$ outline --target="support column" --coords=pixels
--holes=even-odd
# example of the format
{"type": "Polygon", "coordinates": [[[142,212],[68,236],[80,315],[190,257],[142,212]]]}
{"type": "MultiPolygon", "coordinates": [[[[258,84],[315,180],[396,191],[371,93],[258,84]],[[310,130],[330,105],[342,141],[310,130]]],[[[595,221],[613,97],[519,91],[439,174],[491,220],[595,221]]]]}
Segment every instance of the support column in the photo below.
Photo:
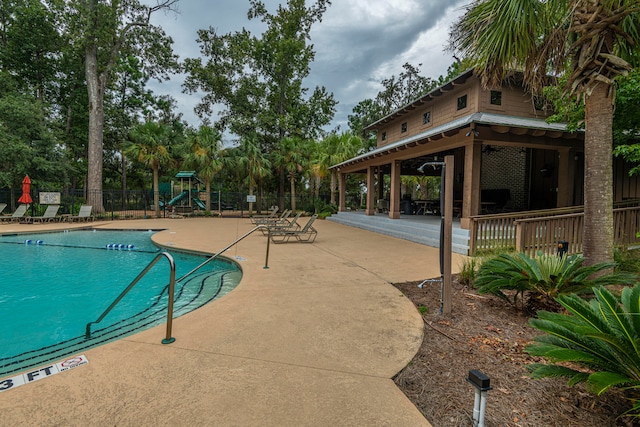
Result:
{"type": "Polygon", "coordinates": [[[338,173],[339,196],[339,211],[346,211],[346,178],[344,173],[338,173]]]}
{"type": "Polygon", "coordinates": [[[563,148],[558,150],[559,155],[558,168],[557,208],[566,207],[573,205],[574,184],[575,168],[575,162],[574,160],[575,154],[572,148],[563,148]]]}
{"type": "Polygon", "coordinates": [[[375,189],[376,167],[370,165],[367,170],[367,190],[366,205],[366,209],[365,213],[370,216],[374,215],[376,207],[376,193],[375,189]]]}
{"type": "Polygon", "coordinates": [[[463,195],[463,201],[460,224],[462,229],[469,229],[470,225],[469,217],[480,214],[481,174],[482,141],[475,140],[465,145],[464,172],[463,195]]]}
{"type": "Polygon", "coordinates": [[[445,181],[444,196],[444,207],[443,240],[441,249],[442,253],[441,263],[442,273],[442,313],[446,315],[451,313],[452,307],[452,277],[451,273],[452,263],[452,220],[453,202],[454,196],[453,191],[454,169],[454,156],[450,155],[445,156],[445,181]]]}
{"type": "Polygon", "coordinates": [[[401,188],[401,160],[394,160],[391,165],[391,182],[390,197],[389,218],[396,219],[400,218],[400,210],[401,188]]]}

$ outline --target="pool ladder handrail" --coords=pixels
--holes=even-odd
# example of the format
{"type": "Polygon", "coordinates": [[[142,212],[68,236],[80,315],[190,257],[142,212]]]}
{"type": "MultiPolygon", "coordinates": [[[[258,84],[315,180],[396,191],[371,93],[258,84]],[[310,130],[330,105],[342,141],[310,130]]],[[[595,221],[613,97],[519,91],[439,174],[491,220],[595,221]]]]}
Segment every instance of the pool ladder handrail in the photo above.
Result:
{"type": "Polygon", "coordinates": [[[95,321],[86,323],[85,339],[91,339],[91,325],[100,323],[106,316],[124,297],[147,273],[163,256],[168,260],[170,267],[170,276],[168,297],[168,307],[167,322],[166,337],[162,341],[163,344],[168,344],[174,342],[175,338],[171,337],[172,319],[174,298],[176,269],[173,257],[167,252],[162,252],[156,256],[121,293],[101,315],[95,321]]]}
{"type": "MultiPolygon", "coordinates": [[[[106,316],[143,277],[162,257],[166,257],[170,265],[170,277],[168,297],[168,307],[167,318],[166,337],[162,340],[162,344],[170,344],[176,340],[171,336],[172,326],[175,285],[176,281],[175,276],[176,272],[175,262],[172,256],[167,252],[162,252],[155,257],[121,293],[112,303],[100,316],[97,320],[87,323],[86,327],[85,338],[90,340],[91,336],[91,325],[100,323],[106,316]]],[[[178,279],[177,281],[181,281],[213,260],[226,251],[257,230],[267,228],[269,231],[269,227],[265,225],[258,225],[230,244],[178,279]]],[[[267,239],[267,244],[265,264],[263,268],[268,269],[268,264],[270,240],[270,235],[267,239]]]]}

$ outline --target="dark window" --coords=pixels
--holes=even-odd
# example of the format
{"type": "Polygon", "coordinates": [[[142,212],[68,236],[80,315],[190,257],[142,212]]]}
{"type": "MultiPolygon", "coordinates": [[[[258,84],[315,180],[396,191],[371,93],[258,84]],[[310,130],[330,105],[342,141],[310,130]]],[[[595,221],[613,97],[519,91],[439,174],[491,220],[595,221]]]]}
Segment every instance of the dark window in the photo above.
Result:
{"type": "Polygon", "coordinates": [[[500,91],[494,91],[492,90],[490,94],[490,104],[495,105],[502,105],[502,92],[500,91]]]}
{"type": "Polygon", "coordinates": [[[402,123],[401,128],[401,132],[403,133],[407,131],[407,122],[403,122],[405,123],[402,123]]]}
{"type": "Polygon", "coordinates": [[[381,138],[383,141],[386,140],[387,136],[387,134],[385,130],[384,132],[382,132],[381,138]]]}
{"type": "Polygon", "coordinates": [[[423,124],[427,124],[430,123],[431,119],[431,115],[430,111],[423,114],[423,124]]]}
{"type": "Polygon", "coordinates": [[[457,110],[459,110],[463,109],[467,107],[467,95],[463,95],[457,99],[457,110]]]}

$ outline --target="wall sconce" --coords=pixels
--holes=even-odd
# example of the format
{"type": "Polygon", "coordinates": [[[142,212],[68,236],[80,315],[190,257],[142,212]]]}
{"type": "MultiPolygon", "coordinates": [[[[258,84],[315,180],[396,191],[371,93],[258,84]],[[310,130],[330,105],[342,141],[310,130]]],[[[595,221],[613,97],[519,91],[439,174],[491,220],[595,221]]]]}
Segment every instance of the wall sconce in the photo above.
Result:
{"type": "Polygon", "coordinates": [[[472,127],[466,134],[465,136],[467,137],[471,136],[472,132],[477,138],[479,136],[479,132],[477,131],[475,127],[472,127]]]}

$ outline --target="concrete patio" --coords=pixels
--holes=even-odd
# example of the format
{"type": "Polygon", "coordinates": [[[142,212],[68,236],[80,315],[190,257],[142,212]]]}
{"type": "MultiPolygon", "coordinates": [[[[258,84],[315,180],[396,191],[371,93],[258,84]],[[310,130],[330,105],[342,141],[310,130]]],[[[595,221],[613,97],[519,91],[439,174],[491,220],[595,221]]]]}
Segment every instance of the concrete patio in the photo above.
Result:
{"type": "MultiPolygon", "coordinates": [[[[439,275],[438,249],[328,221],[315,221],[318,236],[314,244],[290,243],[270,246],[268,268],[265,268],[266,238],[259,233],[252,234],[224,254],[237,260],[243,270],[243,279],[236,290],[207,306],[174,320],[174,344],[162,345],[165,329],[163,325],[85,352],[89,364],[1,393],[2,425],[126,426],[201,425],[230,426],[425,426],[431,425],[393,383],[392,377],[413,358],[422,341],[423,325],[418,311],[391,283],[420,280],[439,275]]],[[[162,246],[214,253],[253,228],[248,218],[193,218],[103,222],[89,224],[95,227],[121,229],[162,229],[153,240],[162,246]]],[[[84,226],[88,224],[1,224],[0,234],[84,226]]],[[[465,257],[454,254],[453,268],[458,271],[465,257]]]]}

